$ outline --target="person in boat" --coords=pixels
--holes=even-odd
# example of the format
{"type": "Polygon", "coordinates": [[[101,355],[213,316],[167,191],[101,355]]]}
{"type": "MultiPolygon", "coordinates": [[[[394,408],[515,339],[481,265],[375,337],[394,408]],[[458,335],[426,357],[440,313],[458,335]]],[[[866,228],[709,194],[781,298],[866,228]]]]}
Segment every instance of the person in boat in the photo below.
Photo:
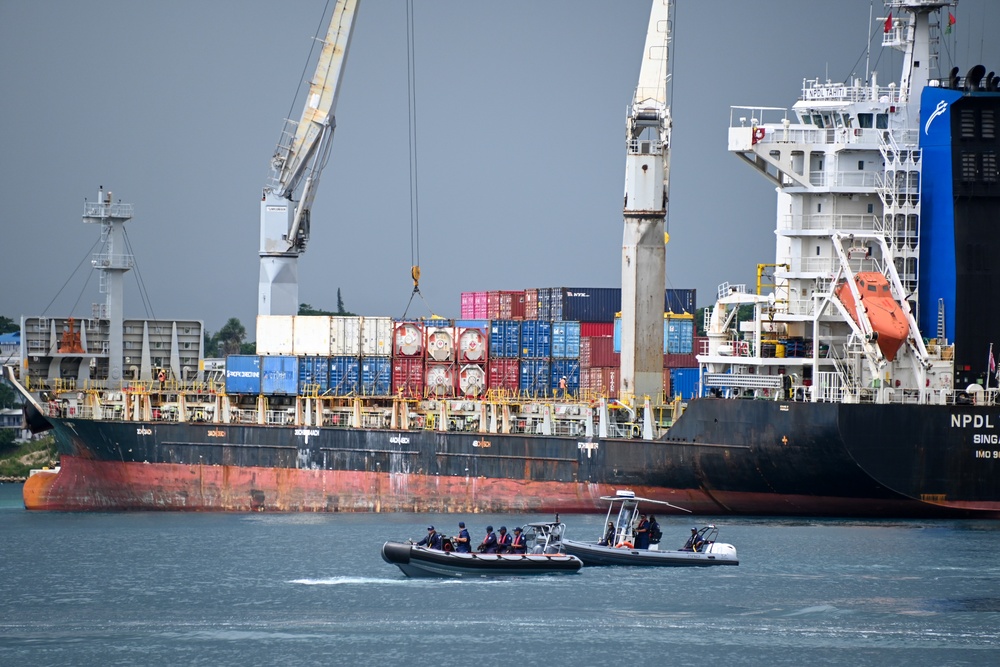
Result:
{"type": "Polygon", "coordinates": [[[523,536],[521,527],[514,527],[514,534],[510,544],[510,553],[517,554],[526,554],[527,550],[526,542],[523,536]]]}
{"type": "Polygon", "coordinates": [[[452,541],[455,545],[455,551],[461,553],[467,553],[471,552],[471,537],[465,525],[464,520],[458,523],[460,529],[458,535],[453,537],[452,541]]]}
{"type": "Polygon", "coordinates": [[[441,534],[437,533],[433,525],[428,526],[428,533],[423,539],[416,543],[419,546],[427,546],[428,549],[442,550],[443,546],[443,537],[441,534]]]}
{"type": "Polygon", "coordinates": [[[635,541],[634,546],[638,549],[648,549],[649,545],[649,523],[645,514],[640,514],[639,521],[636,527],[635,536],[635,541]]]}
{"type": "Polygon", "coordinates": [[[605,534],[603,538],[599,543],[599,545],[606,546],[614,546],[615,534],[615,528],[613,523],[609,521],[606,528],[605,534]]]}
{"type": "Polygon", "coordinates": [[[658,523],[654,515],[650,514],[649,517],[649,544],[659,544],[662,537],[662,532],[658,523]]]}
{"type": "Polygon", "coordinates": [[[697,552],[704,543],[701,537],[698,533],[697,527],[692,527],[691,531],[691,535],[681,550],[684,551],[692,551],[697,552]]]}
{"type": "Polygon", "coordinates": [[[512,539],[510,534],[508,534],[505,526],[500,526],[499,533],[497,536],[497,553],[507,553],[510,549],[512,539]]]}
{"type": "Polygon", "coordinates": [[[496,535],[493,531],[493,527],[491,525],[486,527],[486,535],[477,550],[482,553],[497,553],[497,539],[496,535]]]}

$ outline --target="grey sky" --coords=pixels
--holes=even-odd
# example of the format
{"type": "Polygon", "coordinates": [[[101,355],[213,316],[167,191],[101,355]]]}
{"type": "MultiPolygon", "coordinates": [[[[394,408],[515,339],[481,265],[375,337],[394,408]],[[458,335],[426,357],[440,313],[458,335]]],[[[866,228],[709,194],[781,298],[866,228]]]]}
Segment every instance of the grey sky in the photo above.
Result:
{"type": "MultiPolygon", "coordinates": [[[[95,275],[75,269],[98,238],[99,230],[80,221],[84,198],[95,199],[99,184],[136,207],[128,232],[153,311],[144,308],[133,276],[127,277],[126,316],[202,319],[213,332],[234,315],[253,333],[257,297],[260,194],[270,157],[289,108],[326,1],[174,0],[170,2],[1,0],[0,13],[0,134],[3,205],[0,315],[90,315],[90,303],[101,300],[95,275]]],[[[625,111],[637,79],[650,1],[416,0],[415,23],[419,168],[421,291],[437,315],[459,317],[460,291],[555,286],[616,286],[620,284],[625,111]]],[[[774,189],[726,150],[730,105],[792,106],[805,78],[844,79],[864,72],[870,0],[679,0],[676,13],[668,286],[698,289],[699,306],[709,304],[722,281],[752,283],[756,263],[774,261],[774,189]]],[[[333,151],[314,206],[311,243],[299,263],[301,301],[334,310],[339,286],[348,310],[367,315],[401,316],[411,293],[405,0],[362,0],[338,107],[333,151]]],[[[980,63],[1000,71],[1000,2],[961,0],[941,70],[980,63]]],[[[898,79],[901,54],[880,50],[878,36],[870,60],[882,83],[898,79]]],[[[419,302],[409,315],[429,314],[419,302]]]]}

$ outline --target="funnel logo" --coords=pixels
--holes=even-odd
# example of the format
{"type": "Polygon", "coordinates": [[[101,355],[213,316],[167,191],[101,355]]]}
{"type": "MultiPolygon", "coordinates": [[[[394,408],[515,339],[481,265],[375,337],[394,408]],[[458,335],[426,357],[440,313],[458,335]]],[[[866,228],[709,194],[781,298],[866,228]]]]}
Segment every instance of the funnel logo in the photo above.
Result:
{"type": "Polygon", "coordinates": [[[931,114],[925,124],[925,135],[928,135],[931,124],[937,117],[944,114],[948,107],[948,103],[942,99],[938,103],[935,109],[931,114]]]}

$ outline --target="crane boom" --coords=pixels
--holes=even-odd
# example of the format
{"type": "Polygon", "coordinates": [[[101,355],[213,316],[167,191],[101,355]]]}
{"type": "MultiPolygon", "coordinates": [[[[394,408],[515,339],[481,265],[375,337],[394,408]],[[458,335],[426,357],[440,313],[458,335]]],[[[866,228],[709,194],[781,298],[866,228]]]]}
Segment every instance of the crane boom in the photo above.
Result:
{"type": "Polygon", "coordinates": [[[309,237],[311,207],[322,171],[328,157],[335,124],[334,114],[356,17],[358,0],[338,0],[332,14],[299,122],[287,120],[273,156],[261,203],[260,248],[261,267],[260,271],[258,315],[296,315],[299,307],[298,296],[297,258],[305,249],[309,237]]]}
{"type": "Polygon", "coordinates": [[[627,115],[627,145],[622,266],[622,323],[620,392],[623,397],[659,397],[662,391],[664,290],[665,286],[665,223],[668,194],[671,120],[667,99],[667,86],[669,75],[669,49],[673,0],[653,0],[637,87],[627,115]]]}

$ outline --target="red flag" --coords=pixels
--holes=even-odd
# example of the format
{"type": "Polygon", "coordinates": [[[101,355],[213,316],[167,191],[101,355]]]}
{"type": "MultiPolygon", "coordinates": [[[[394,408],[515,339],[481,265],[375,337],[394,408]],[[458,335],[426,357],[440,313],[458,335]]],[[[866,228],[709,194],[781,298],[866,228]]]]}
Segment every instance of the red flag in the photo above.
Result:
{"type": "Polygon", "coordinates": [[[951,34],[952,30],[952,26],[957,22],[953,14],[949,12],[947,25],[945,29],[945,34],[951,34]]]}
{"type": "Polygon", "coordinates": [[[884,32],[887,33],[892,29],[892,17],[891,12],[890,12],[885,22],[884,28],[884,32]]]}

